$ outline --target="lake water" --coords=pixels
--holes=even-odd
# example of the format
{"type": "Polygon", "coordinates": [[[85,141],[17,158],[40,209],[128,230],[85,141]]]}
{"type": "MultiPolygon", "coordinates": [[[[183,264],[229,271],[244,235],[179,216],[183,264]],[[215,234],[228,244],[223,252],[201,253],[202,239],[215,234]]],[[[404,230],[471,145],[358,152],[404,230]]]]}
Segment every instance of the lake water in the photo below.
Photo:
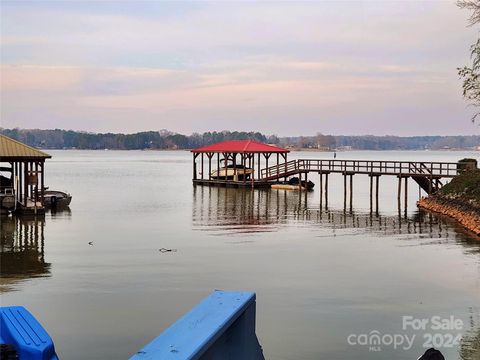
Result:
{"type": "MultiPolygon", "coordinates": [[[[47,214],[43,220],[2,218],[1,284],[1,305],[24,305],[35,314],[53,337],[59,356],[64,359],[126,359],[151,340],[214,289],[255,291],[257,295],[257,334],[267,359],[415,359],[424,352],[424,344],[432,335],[447,359],[480,359],[480,240],[449,221],[417,210],[418,187],[410,180],[407,218],[399,217],[396,199],[397,178],[380,177],[380,207],[378,216],[369,212],[369,178],[360,174],[354,177],[353,213],[343,211],[343,179],[331,174],[328,209],[319,204],[318,175],[308,177],[318,185],[312,193],[195,187],[191,182],[191,154],[187,152],[124,151],[49,151],[54,157],[46,163],[46,180],[51,189],[67,190],[74,195],[70,210],[47,214]],[[402,329],[402,316],[424,319],[454,317],[464,323],[459,329],[433,330],[430,322],[424,330],[402,329]],[[353,344],[374,331],[382,335],[415,336],[411,348],[407,350],[387,342],[375,348],[353,344]],[[448,340],[458,334],[463,336],[458,345],[448,340]],[[159,248],[177,249],[163,254],[159,248]]],[[[455,161],[464,157],[480,157],[478,152],[353,152],[337,153],[337,159],[455,161]]],[[[332,158],[332,153],[291,153],[289,158],[332,158]]]]}

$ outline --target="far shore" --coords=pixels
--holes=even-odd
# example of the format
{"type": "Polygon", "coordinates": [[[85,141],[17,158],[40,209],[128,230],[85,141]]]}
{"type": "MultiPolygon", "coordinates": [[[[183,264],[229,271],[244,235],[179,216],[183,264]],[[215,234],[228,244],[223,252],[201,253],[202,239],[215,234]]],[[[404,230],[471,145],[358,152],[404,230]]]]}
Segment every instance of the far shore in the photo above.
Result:
{"type": "MultiPolygon", "coordinates": [[[[356,152],[360,151],[365,152],[369,151],[376,152],[385,152],[400,151],[404,152],[437,151],[453,152],[472,151],[478,153],[480,157],[480,150],[467,148],[463,149],[460,148],[456,149],[385,149],[381,150],[377,149],[347,149],[349,150],[341,149],[326,150],[311,148],[297,148],[287,147],[288,150],[292,152],[302,152],[325,153],[336,153],[356,152]]],[[[39,150],[46,151],[78,150],[79,151],[180,151],[188,152],[192,150],[192,149],[134,149],[112,149],[104,148],[106,149],[72,148],[44,148],[38,147],[39,150]]]]}

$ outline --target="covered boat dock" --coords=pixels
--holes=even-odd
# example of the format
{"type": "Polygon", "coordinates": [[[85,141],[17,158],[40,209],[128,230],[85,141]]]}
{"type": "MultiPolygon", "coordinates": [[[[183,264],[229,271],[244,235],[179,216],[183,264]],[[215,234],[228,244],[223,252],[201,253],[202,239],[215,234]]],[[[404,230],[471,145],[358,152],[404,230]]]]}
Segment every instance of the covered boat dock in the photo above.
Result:
{"type": "Polygon", "coordinates": [[[279,166],[281,162],[286,164],[289,150],[275,146],[258,142],[253,140],[233,140],[218,143],[198,148],[191,150],[193,157],[193,175],[192,180],[194,184],[218,186],[243,187],[270,187],[273,181],[262,179],[261,174],[261,168],[269,168],[269,164],[279,166]],[[274,159],[270,158],[275,155],[274,159]]]}
{"type": "Polygon", "coordinates": [[[45,185],[44,176],[45,160],[52,157],[50,155],[6,136],[0,134],[0,203],[2,212],[9,212],[13,211],[22,213],[35,214],[39,214],[44,213],[45,185]]]}

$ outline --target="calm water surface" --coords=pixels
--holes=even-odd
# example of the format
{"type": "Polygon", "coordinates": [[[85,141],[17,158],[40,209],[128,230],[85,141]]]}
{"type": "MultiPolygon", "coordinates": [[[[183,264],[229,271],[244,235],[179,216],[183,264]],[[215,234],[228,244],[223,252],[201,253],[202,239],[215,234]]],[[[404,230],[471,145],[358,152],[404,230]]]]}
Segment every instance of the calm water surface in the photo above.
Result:
{"type": "MultiPolygon", "coordinates": [[[[44,219],[26,219],[2,218],[1,239],[1,305],[24,305],[38,317],[53,337],[60,357],[64,359],[120,359],[129,357],[214,289],[251,290],[257,292],[257,333],[267,359],[416,359],[422,352],[427,333],[451,334],[464,336],[458,345],[441,348],[447,359],[480,359],[480,240],[452,223],[417,210],[418,187],[410,182],[408,218],[398,217],[396,198],[397,178],[381,177],[379,216],[369,214],[369,181],[367,176],[354,176],[354,207],[352,213],[343,211],[343,182],[340,176],[331,175],[328,209],[320,208],[318,188],[308,193],[197,187],[191,185],[191,157],[188,152],[50,151],[54,158],[47,162],[47,183],[51,189],[67,190],[73,194],[71,210],[47,214],[44,219]],[[410,350],[383,344],[378,351],[370,351],[368,346],[348,345],[348,335],[369,334],[375,330],[382,334],[416,335],[410,350]],[[463,321],[462,329],[441,331],[402,329],[402,316],[424,318],[453,316],[463,321]],[[177,252],[160,253],[161,247],[172,248],[177,252]]],[[[479,158],[479,152],[350,152],[338,154],[337,158],[454,161],[466,156],[479,158]]],[[[333,158],[330,153],[293,153],[290,158],[333,158]]],[[[319,176],[309,176],[318,185],[319,176]]]]}

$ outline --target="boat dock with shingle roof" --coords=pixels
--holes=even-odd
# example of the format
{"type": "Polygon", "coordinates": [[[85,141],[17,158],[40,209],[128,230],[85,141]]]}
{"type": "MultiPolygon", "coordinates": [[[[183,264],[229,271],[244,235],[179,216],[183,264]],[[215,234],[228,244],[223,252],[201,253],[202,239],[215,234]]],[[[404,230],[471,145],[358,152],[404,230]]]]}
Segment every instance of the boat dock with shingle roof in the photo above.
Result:
{"type": "Polygon", "coordinates": [[[45,212],[44,202],[45,200],[45,186],[44,182],[45,164],[45,160],[51,158],[51,155],[15,140],[4,135],[0,134],[0,205],[2,212],[15,212],[27,214],[41,214],[45,212]]]}

